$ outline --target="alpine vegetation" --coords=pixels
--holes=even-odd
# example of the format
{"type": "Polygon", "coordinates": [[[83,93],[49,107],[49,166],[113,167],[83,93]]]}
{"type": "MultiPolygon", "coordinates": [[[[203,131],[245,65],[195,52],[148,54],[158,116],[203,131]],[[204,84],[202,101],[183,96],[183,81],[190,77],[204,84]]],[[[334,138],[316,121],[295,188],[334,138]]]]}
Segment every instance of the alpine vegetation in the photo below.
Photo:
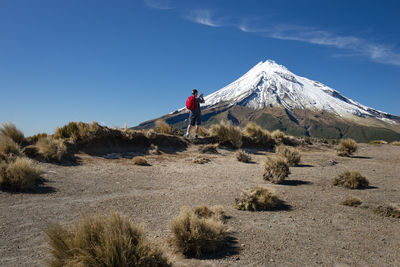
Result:
{"type": "Polygon", "coordinates": [[[337,149],[337,154],[340,156],[344,156],[348,157],[350,156],[357,151],[357,142],[352,139],[348,138],[346,139],[341,139],[337,149]]]}
{"type": "Polygon", "coordinates": [[[146,237],[142,226],[136,224],[126,217],[112,211],[108,216],[102,215],[83,216],[80,221],[76,222],[69,228],[65,228],[58,224],[49,227],[46,232],[49,245],[50,245],[52,257],[49,262],[49,266],[55,267],[64,266],[85,266],[83,267],[98,266],[170,266],[168,259],[164,256],[162,250],[149,241],[146,237]]]}
{"type": "Polygon", "coordinates": [[[212,144],[208,144],[203,146],[202,145],[199,149],[199,152],[203,153],[212,154],[216,154],[218,153],[217,149],[217,145],[212,144]]]}
{"type": "Polygon", "coordinates": [[[0,135],[0,154],[8,155],[12,154],[13,155],[18,156],[22,154],[21,150],[20,145],[16,143],[13,139],[8,136],[4,135],[0,135]]]}
{"type": "Polygon", "coordinates": [[[7,191],[22,192],[31,190],[42,180],[41,176],[41,172],[38,168],[34,166],[32,161],[27,158],[18,157],[15,161],[8,164],[0,164],[0,189],[7,191]]]}
{"type": "Polygon", "coordinates": [[[355,207],[360,206],[362,204],[362,200],[360,198],[352,196],[348,196],[341,204],[346,206],[350,206],[355,207]]]}
{"type": "Polygon", "coordinates": [[[135,165],[148,166],[150,165],[145,158],[140,156],[135,156],[137,157],[133,157],[132,160],[133,164],[135,165]]]}
{"type": "Polygon", "coordinates": [[[242,136],[241,129],[238,127],[233,125],[230,121],[226,122],[225,121],[221,121],[221,123],[212,125],[210,129],[211,135],[217,137],[219,142],[223,144],[228,144],[234,147],[234,148],[238,148],[242,146],[242,136]]]}
{"type": "Polygon", "coordinates": [[[155,130],[157,133],[166,134],[172,134],[172,129],[170,125],[166,122],[162,120],[157,120],[155,123],[155,130]]]}
{"type": "Polygon", "coordinates": [[[16,143],[20,145],[21,145],[25,142],[25,138],[23,133],[18,129],[17,129],[15,125],[11,123],[3,123],[1,127],[0,128],[0,136],[6,136],[10,138],[16,143]]]}
{"type": "Polygon", "coordinates": [[[333,185],[338,186],[340,186],[352,189],[360,189],[367,188],[369,185],[369,181],[364,177],[357,171],[347,171],[338,175],[334,180],[333,185]]]}
{"type": "Polygon", "coordinates": [[[75,142],[77,141],[81,141],[91,137],[95,135],[97,131],[101,129],[100,125],[96,122],[93,122],[89,124],[88,123],[80,122],[69,122],[68,124],[62,127],[58,127],[55,132],[54,135],[55,138],[70,139],[70,140],[75,142]]]}
{"type": "Polygon", "coordinates": [[[234,208],[241,210],[255,211],[272,210],[276,209],[280,205],[282,201],[271,191],[273,190],[263,187],[257,187],[250,190],[246,190],[242,191],[240,197],[235,199],[235,203],[234,208]]]}
{"type": "Polygon", "coordinates": [[[390,205],[379,205],[373,209],[373,212],[379,215],[386,217],[400,218],[400,208],[390,205]]]}
{"type": "Polygon", "coordinates": [[[202,164],[209,163],[211,160],[209,158],[203,157],[199,157],[201,158],[197,158],[193,159],[193,161],[191,162],[198,164],[202,164]]]}
{"type": "Polygon", "coordinates": [[[230,232],[222,221],[209,214],[207,210],[204,212],[205,209],[196,209],[196,212],[192,209],[186,207],[182,209],[181,213],[177,217],[173,219],[170,225],[170,228],[173,234],[171,241],[175,246],[177,250],[187,256],[199,257],[209,253],[213,253],[222,248],[230,232]]]}
{"type": "Polygon", "coordinates": [[[388,142],[384,140],[373,140],[368,143],[371,145],[381,145],[388,144],[388,142]]]}
{"type": "Polygon", "coordinates": [[[298,149],[282,145],[281,145],[277,147],[276,148],[276,153],[278,154],[286,160],[287,164],[291,167],[297,166],[300,162],[301,158],[300,153],[298,149]]]}
{"type": "Polygon", "coordinates": [[[263,176],[264,180],[272,182],[277,184],[282,183],[285,179],[290,173],[289,166],[284,158],[280,157],[275,158],[267,157],[267,158],[264,164],[264,172],[263,176]]]}
{"type": "Polygon", "coordinates": [[[45,160],[49,162],[61,162],[67,155],[67,148],[62,139],[56,139],[50,136],[46,136],[48,137],[43,137],[39,139],[35,145],[40,156],[45,160]]]}
{"type": "Polygon", "coordinates": [[[203,218],[214,218],[217,220],[224,221],[225,217],[225,213],[222,207],[223,206],[216,205],[218,206],[213,206],[210,208],[206,205],[203,204],[194,208],[193,209],[194,212],[198,217],[203,218]]]}
{"type": "Polygon", "coordinates": [[[272,138],[271,133],[267,130],[262,129],[260,126],[253,122],[251,122],[247,124],[243,130],[243,135],[251,139],[256,145],[264,147],[267,146],[273,146],[274,142],[272,138]]]}
{"type": "Polygon", "coordinates": [[[400,146],[400,141],[394,141],[389,144],[396,146],[400,146]]]}
{"type": "Polygon", "coordinates": [[[251,156],[243,150],[238,150],[235,155],[237,160],[241,162],[247,163],[251,162],[251,156]]]}

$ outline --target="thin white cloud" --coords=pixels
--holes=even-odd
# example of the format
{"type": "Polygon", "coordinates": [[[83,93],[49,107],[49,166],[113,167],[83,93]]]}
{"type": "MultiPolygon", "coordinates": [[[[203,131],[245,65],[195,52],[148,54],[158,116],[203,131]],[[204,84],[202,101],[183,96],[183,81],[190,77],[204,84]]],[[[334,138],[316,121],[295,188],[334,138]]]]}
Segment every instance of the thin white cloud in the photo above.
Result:
{"type": "Polygon", "coordinates": [[[173,9],[172,5],[170,0],[144,0],[145,5],[150,8],[159,9],[164,10],[173,9]]]}
{"type": "Polygon", "coordinates": [[[196,9],[192,11],[191,11],[185,18],[193,22],[204,25],[214,27],[219,27],[223,26],[216,20],[214,19],[213,15],[213,11],[208,9],[196,9]]]}

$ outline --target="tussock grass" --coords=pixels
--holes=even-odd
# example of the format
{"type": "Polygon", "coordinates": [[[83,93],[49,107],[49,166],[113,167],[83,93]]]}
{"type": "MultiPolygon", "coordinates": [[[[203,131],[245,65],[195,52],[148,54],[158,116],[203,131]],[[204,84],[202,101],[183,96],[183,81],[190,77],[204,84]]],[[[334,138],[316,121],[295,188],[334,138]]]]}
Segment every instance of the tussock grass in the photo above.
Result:
{"type": "Polygon", "coordinates": [[[228,144],[234,147],[234,148],[238,148],[242,146],[242,136],[241,129],[238,127],[233,125],[230,121],[228,122],[222,121],[221,123],[212,125],[210,129],[210,132],[212,136],[216,136],[217,137],[219,142],[224,144],[228,144]]]}
{"type": "Polygon", "coordinates": [[[202,157],[200,158],[193,159],[193,163],[199,164],[203,164],[207,163],[211,161],[209,158],[202,157]]]}
{"type": "Polygon", "coordinates": [[[94,135],[101,127],[100,126],[97,122],[93,122],[89,124],[88,123],[80,122],[70,122],[66,125],[61,127],[57,127],[55,132],[54,134],[54,138],[67,139],[69,139],[75,142],[81,140],[83,140],[94,135]]]}
{"type": "Polygon", "coordinates": [[[215,217],[204,218],[198,215],[191,209],[186,207],[181,212],[177,217],[173,219],[170,225],[170,228],[173,234],[171,241],[175,245],[176,249],[185,255],[199,257],[206,254],[214,252],[223,247],[229,232],[223,222],[214,218],[215,217]]]}
{"type": "Polygon", "coordinates": [[[198,135],[201,137],[206,137],[210,135],[209,130],[203,127],[199,127],[198,131],[198,135]]]}
{"type": "Polygon", "coordinates": [[[345,139],[341,139],[338,146],[337,150],[337,154],[340,156],[345,156],[349,157],[350,156],[357,151],[357,142],[352,139],[349,138],[345,139]]]}
{"type": "Polygon", "coordinates": [[[11,123],[3,123],[1,127],[0,128],[0,136],[6,136],[10,138],[16,143],[20,145],[21,145],[25,142],[25,138],[23,133],[18,129],[17,129],[15,125],[11,123]]]}
{"type": "Polygon", "coordinates": [[[372,145],[379,145],[388,144],[388,142],[384,140],[372,140],[374,141],[370,141],[369,144],[372,145]]]}
{"type": "Polygon", "coordinates": [[[274,130],[271,134],[271,137],[278,143],[283,143],[283,142],[285,135],[283,132],[277,129],[278,130],[274,130]]]}
{"type": "Polygon", "coordinates": [[[35,144],[39,139],[44,138],[48,136],[47,133],[40,133],[36,134],[32,136],[26,138],[27,142],[27,143],[31,144],[35,144]]]}
{"type": "Polygon", "coordinates": [[[47,239],[51,249],[52,258],[49,262],[49,266],[53,267],[66,266],[80,266],[84,267],[97,266],[170,266],[169,262],[163,254],[162,250],[150,242],[144,234],[143,227],[135,224],[128,218],[112,211],[108,216],[101,215],[85,216],[79,221],[74,223],[69,229],[63,227],[57,224],[50,227],[46,230],[47,239]]]}
{"type": "Polygon", "coordinates": [[[362,204],[362,200],[360,198],[352,196],[348,196],[341,204],[343,205],[355,207],[360,206],[362,204]]]}
{"type": "Polygon", "coordinates": [[[46,161],[53,162],[61,162],[67,155],[67,148],[62,139],[56,139],[50,136],[46,136],[48,137],[43,137],[38,140],[35,146],[36,147],[38,152],[46,161]]]}
{"type": "Polygon", "coordinates": [[[212,154],[216,154],[218,153],[217,149],[217,145],[211,144],[206,144],[208,145],[200,146],[199,148],[199,152],[203,153],[212,154]]]}
{"type": "Polygon", "coordinates": [[[155,123],[155,130],[157,133],[168,134],[172,134],[172,129],[170,125],[166,122],[162,120],[157,120],[155,123]]]}
{"type": "Polygon", "coordinates": [[[151,144],[149,151],[149,154],[154,155],[160,155],[161,153],[157,145],[151,144]]]}
{"type": "Polygon", "coordinates": [[[12,139],[8,136],[4,135],[0,135],[0,154],[8,155],[12,154],[17,156],[22,155],[21,149],[19,144],[18,144],[12,139]]]}
{"type": "Polygon", "coordinates": [[[132,160],[133,164],[136,165],[144,166],[148,166],[150,165],[145,158],[140,156],[135,156],[137,157],[133,157],[132,160]]]}
{"type": "Polygon", "coordinates": [[[31,160],[27,158],[18,158],[13,162],[9,163],[8,165],[2,164],[0,171],[0,189],[7,191],[27,191],[33,189],[37,183],[41,181],[41,172],[38,168],[34,166],[31,160]]]}
{"type": "Polygon", "coordinates": [[[269,145],[273,143],[273,139],[270,132],[267,130],[262,129],[260,126],[253,122],[251,122],[247,124],[243,130],[243,134],[248,137],[255,143],[258,145],[264,146],[269,145]]]}
{"type": "Polygon", "coordinates": [[[205,219],[209,218],[213,218],[217,220],[224,221],[225,217],[225,213],[222,207],[223,206],[213,206],[210,208],[206,205],[203,204],[194,208],[193,209],[194,213],[200,218],[205,218],[205,219]]]}
{"type": "Polygon", "coordinates": [[[273,210],[277,208],[281,204],[281,200],[274,194],[272,190],[264,187],[257,187],[250,190],[246,190],[242,191],[240,197],[235,199],[235,203],[234,208],[241,210],[256,211],[269,210],[273,210]]]}
{"type": "Polygon", "coordinates": [[[156,138],[157,134],[155,130],[151,128],[151,129],[146,130],[144,134],[145,134],[145,135],[148,139],[152,139],[156,138]]]}
{"type": "Polygon", "coordinates": [[[291,167],[296,166],[300,163],[301,157],[300,153],[298,149],[282,145],[276,147],[276,153],[278,154],[286,160],[287,164],[291,167]]]}
{"type": "Polygon", "coordinates": [[[270,181],[270,182],[279,184],[280,182],[281,184],[290,173],[289,166],[284,158],[280,157],[275,158],[267,157],[267,158],[264,164],[264,172],[263,176],[264,180],[270,181]]]}
{"type": "Polygon", "coordinates": [[[367,188],[369,185],[369,181],[364,177],[357,171],[347,171],[338,175],[334,180],[333,185],[338,186],[340,186],[352,189],[358,189],[367,188]]]}
{"type": "Polygon", "coordinates": [[[397,207],[390,205],[379,205],[373,209],[373,212],[379,215],[386,217],[400,218],[400,211],[399,207],[397,207]]]}
{"type": "Polygon", "coordinates": [[[237,160],[241,162],[247,163],[251,162],[251,156],[243,150],[238,150],[240,151],[237,151],[235,155],[237,160]]]}
{"type": "Polygon", "coordinates": [[[400,141],[394,141],[390,143],[391,145],[400,146],[400,141]]]}

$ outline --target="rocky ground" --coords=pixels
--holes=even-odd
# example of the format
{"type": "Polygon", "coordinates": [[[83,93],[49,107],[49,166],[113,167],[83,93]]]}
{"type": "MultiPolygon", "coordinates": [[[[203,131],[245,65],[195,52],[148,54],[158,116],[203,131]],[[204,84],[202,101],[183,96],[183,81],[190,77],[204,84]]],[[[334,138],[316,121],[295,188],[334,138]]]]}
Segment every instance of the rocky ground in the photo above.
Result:
{"type": "Polygon", "coordinates": [[[151,166],[135,166],[130,159],[113,156],[101,157],[78,154],[80,165],[70,166],[38,163],[44,172],[44,177],[48,180],[37,192],[16,194],[0,192],[0,266],[44,266],[49,255],[44,230],[52,223],[58,222],[67,225],[85,213],[118,211],[145,225],[147,234],[166,248],[176,266],[372,266],[400,266],[400,219],[379,216],[371,211],[376,205],[400,203],[400,147],[387,145],[375,146],[362,144],[354,157],[346,158],[336,156],[334,149],[326,146],[314,146],[301,149],[302,161],[300,167],[292,167],[288,183],[281,185],[271,184],[262,180],[262,164],[268,152],[250,150],[254,163],[238,163],[232,150],[218,149],[219,154],[200,154],[197,146],[192,145],[185,151],[169,154],[146,156],[151,166]],[[181,255],[172,253],[172,248],[166,244],[170,236],[169,221],[179,213],[181,206],[195,206],[201,204],[222,205],[229,218],[226,223],[232,228],[232,248],[226,248],[219,253],[203,259],[187,259],[181,255]],[[259,185],[270,186],[291,208],[287,210],[259,212],[240,211],[233,208],[234,201],[240,194],[241,190],[254,187],[259,185]],[[352,190],[332,186],[333,177],[346,170],[358,170],[369,179],[371,187],[363,190],[352,190]],[[360,207],[350,207],[339,204],[349,195],[360,197],[364,204],[360,207]],[[205,164],[194,164],[193,160],[200,157],[208,157],[211,161],[205,164]],[[332,165],[332,160],[336,161],[337,165],[332,165]]]}

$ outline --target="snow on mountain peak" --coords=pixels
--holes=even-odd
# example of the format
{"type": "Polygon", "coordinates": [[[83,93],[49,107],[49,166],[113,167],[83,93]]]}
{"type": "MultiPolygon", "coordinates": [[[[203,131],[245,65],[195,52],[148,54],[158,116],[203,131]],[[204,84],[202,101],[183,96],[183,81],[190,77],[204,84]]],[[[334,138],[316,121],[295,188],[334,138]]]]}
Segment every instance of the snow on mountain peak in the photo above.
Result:
{"type": "Polygon", "coordinates": [[[297,108],[331,112],[343,117],[350,118],[355,116],[362,117],[373,117],[387,121],[387,113],[376,110],[362,105],[342,95],[337,91],[319,82],[308,79],[294,74],[285,67],[272,60],[268,60],[264,62],[260,62],[252,68],[245,74],[234,82],[219,90],[205,97],[205,107],[210,107],[222,103],[232,105],[246,106],[255,109],[262,109],[268,107],[283,107],[290,110],[297,108]]]}

